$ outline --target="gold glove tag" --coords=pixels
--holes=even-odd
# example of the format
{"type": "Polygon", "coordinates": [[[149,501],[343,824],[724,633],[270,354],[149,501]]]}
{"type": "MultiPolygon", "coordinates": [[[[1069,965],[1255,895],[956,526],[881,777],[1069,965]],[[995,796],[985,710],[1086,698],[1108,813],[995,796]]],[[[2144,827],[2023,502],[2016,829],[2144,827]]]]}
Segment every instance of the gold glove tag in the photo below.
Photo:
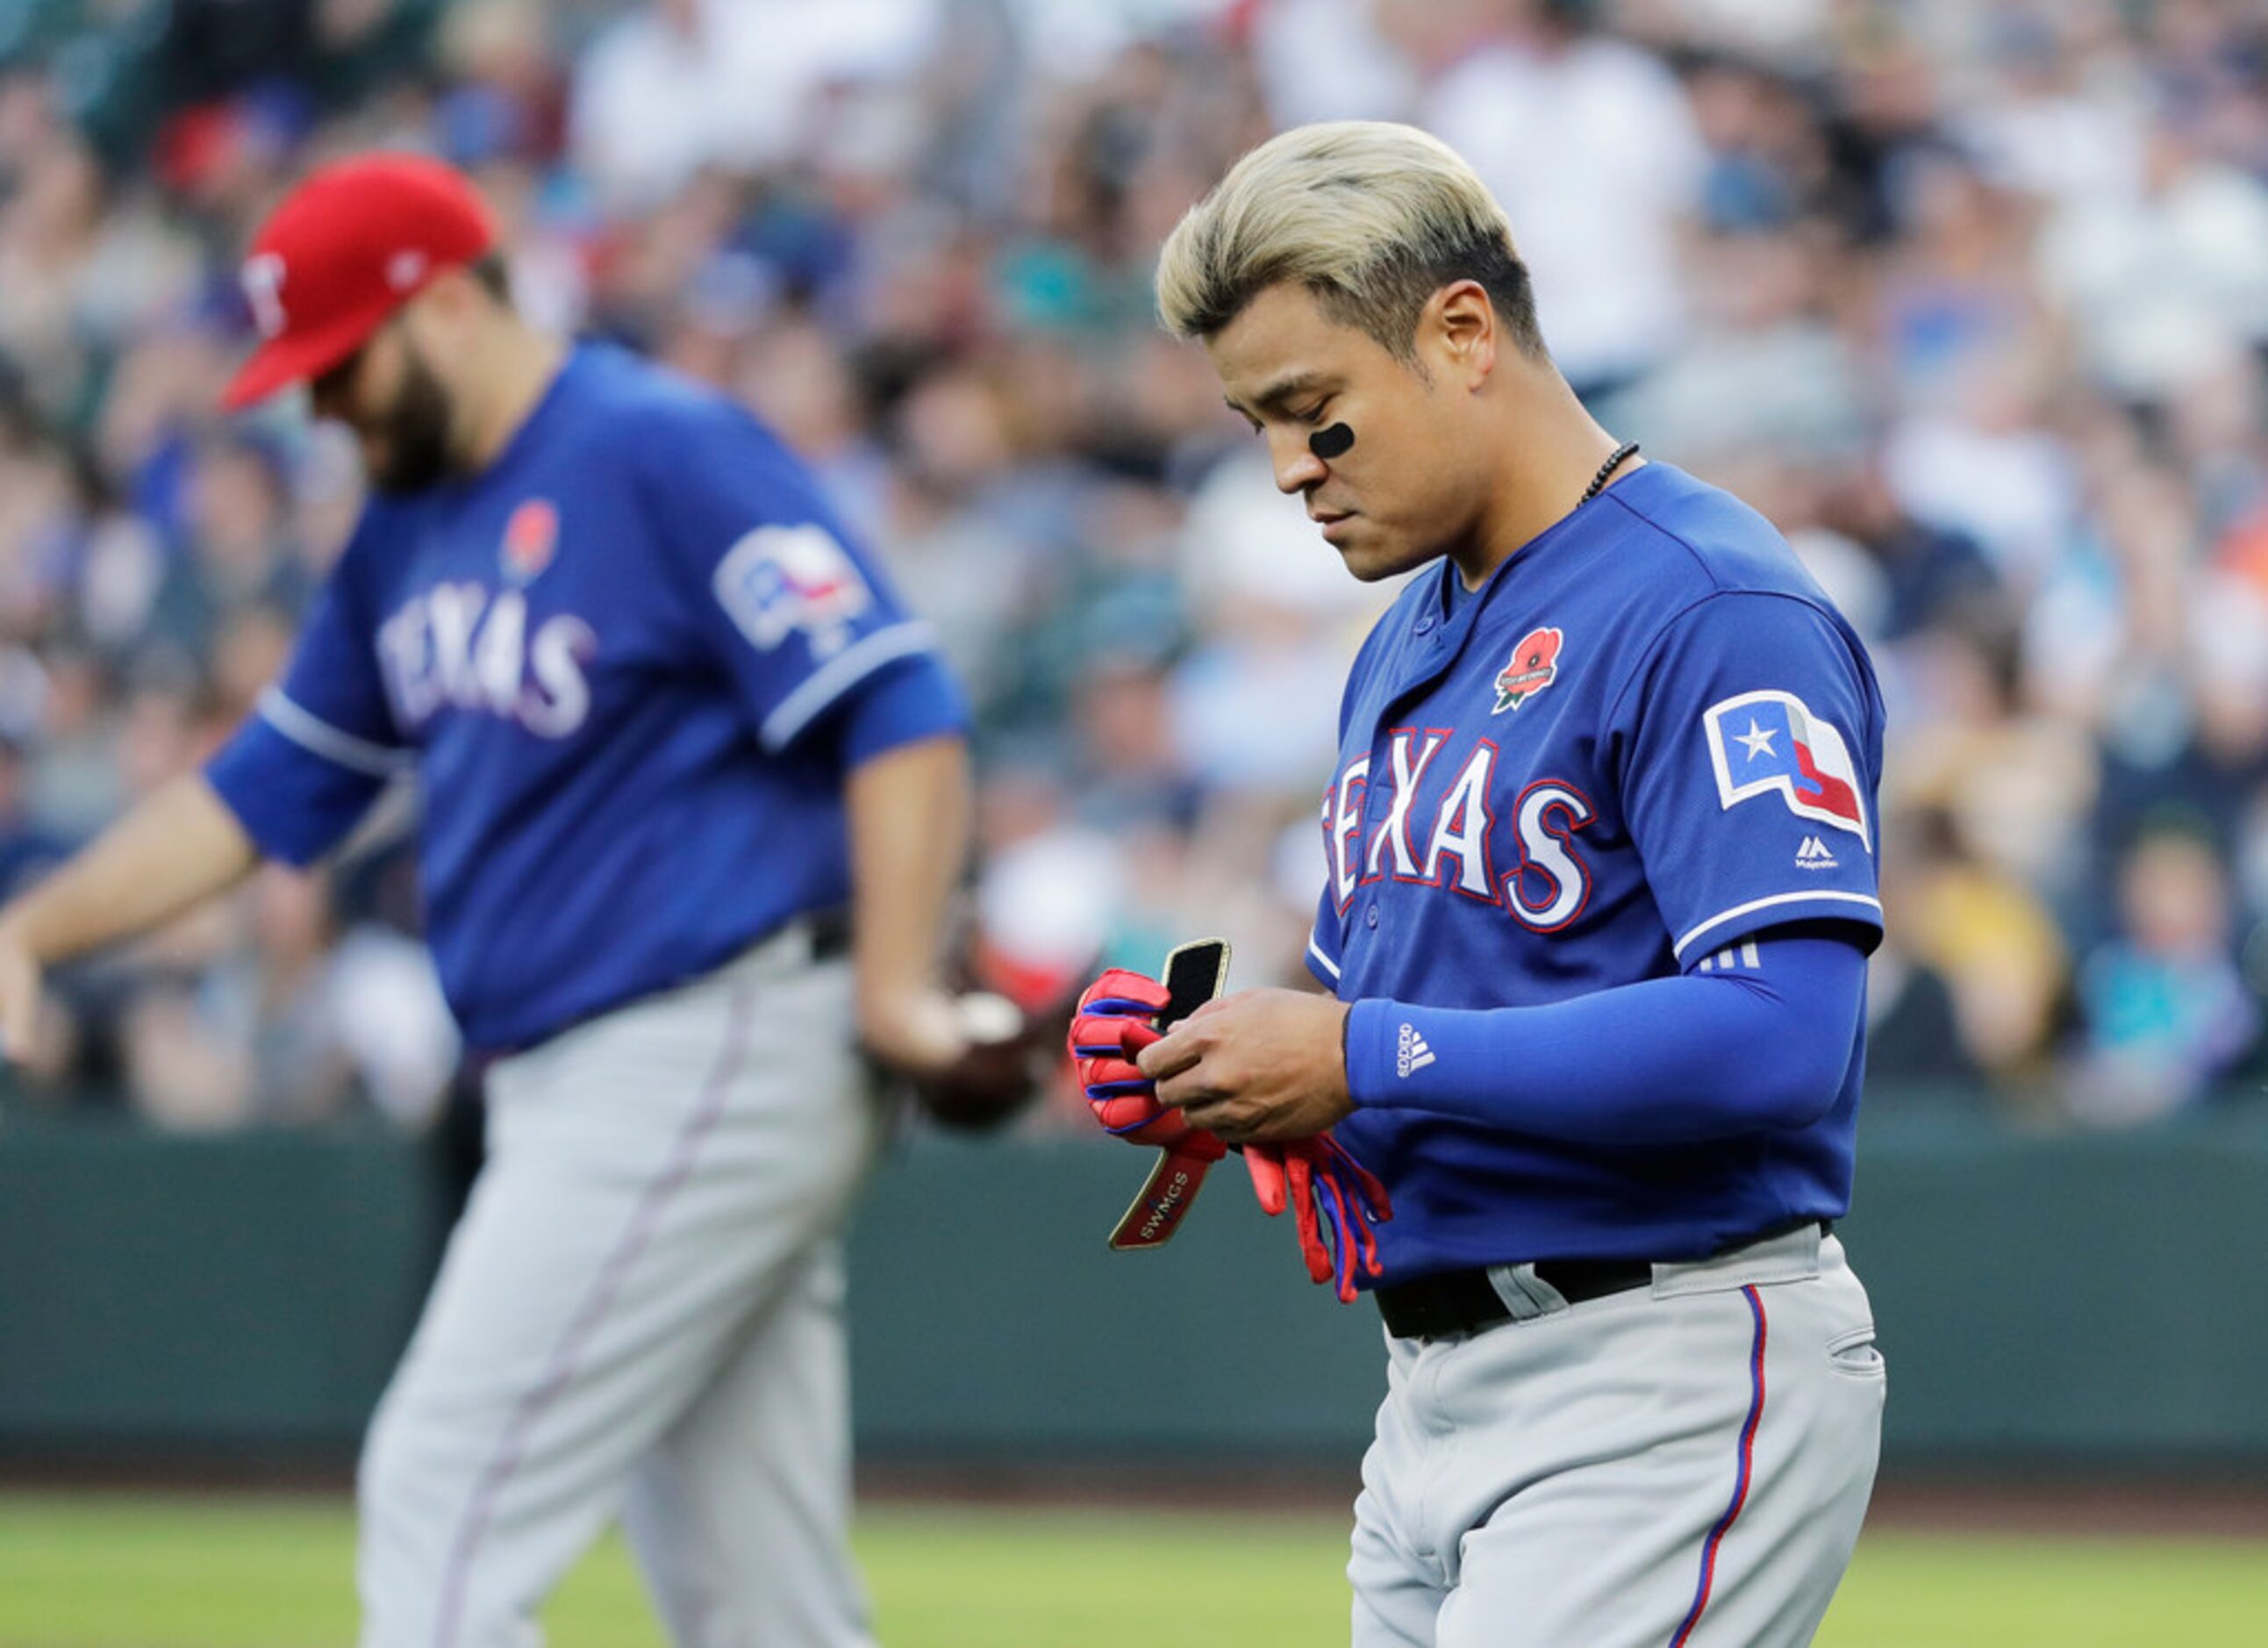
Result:
{"type": "Polygon", "coordinates": [[[1109,1238],[1109,1246],[1116,1251],[1140,1250],[1161,1247],[1173,1237],[1203,1184],[1212,1162],[1205,1157],[1161,1149],[1157,1163],[1109,1238]]]}

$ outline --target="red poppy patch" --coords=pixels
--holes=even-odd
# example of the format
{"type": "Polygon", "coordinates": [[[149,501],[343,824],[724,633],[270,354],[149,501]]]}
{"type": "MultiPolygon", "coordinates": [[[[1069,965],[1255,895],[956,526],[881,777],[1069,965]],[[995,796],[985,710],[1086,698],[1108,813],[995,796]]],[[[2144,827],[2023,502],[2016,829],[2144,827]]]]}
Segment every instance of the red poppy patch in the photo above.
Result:
{"type": "Polygon", "coordinates": [[[1491,714],[1516,709],[1557,678],[1558,659],[1564,639],[1562,631],[1554,627],[1538,627],[1516,643],[1508,663],[1494,680],[1497,697],[1491,714]]]}
{"type": "Polygon", "coordinates": [[[556,507],[547,499],[530,499],[519,505],[509,518],[503,536],[502,562],[505,577],[515,585],[525,585],[542,572],[554,558],[559,532],[556,507]]]}

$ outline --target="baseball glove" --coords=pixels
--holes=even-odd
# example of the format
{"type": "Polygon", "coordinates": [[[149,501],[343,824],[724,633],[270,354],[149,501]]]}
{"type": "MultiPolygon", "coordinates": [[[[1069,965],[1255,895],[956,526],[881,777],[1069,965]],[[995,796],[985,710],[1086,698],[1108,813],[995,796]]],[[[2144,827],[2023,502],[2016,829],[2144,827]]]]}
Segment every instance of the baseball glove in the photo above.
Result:
{"type": "Polygon", "coordinates": [[[960,1060],[947,1069],[914,1079],[910,1084],[922,1112],[935,1124],[955,1132],[985,1132],[998,1128],[1023,1112],[1045,1089],[1059,1063],[1061,1030],[1056,1020],[1027,1013],[1001,994],[981,991],[961,995],[956,1001],[968,1048],[960,1060]]]}

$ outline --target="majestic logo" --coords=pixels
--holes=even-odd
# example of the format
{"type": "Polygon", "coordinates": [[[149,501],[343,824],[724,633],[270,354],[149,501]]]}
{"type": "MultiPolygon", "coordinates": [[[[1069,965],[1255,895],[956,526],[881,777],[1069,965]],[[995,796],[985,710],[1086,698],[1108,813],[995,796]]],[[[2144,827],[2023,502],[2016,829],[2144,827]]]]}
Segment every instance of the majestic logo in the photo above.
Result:
{"type": "Polygon", "coordinates": [[[1819,837],[1815,836],[1806,836],[1798,851],[1794,861],[1798,868],[1811,869],[1834,868],[1838,861],[1819,837]]]}
{"type": "Polygon", "coordinates": [[[1494,680],[1497,699],[1491,712],[1492,715],[1520,708],[1528,699],[1554,682],[1564,637],[1561,629],[1540,626],[1521,639],[1513,647],[1510,661],[1494,680]]]}
{"type": "Polygon", "coordinates": [[[1743,694],[1715,703],[1704,712],[1705,730],[1724,810],[1759,794],[1778,793],[1795,815],[1852,832],[1869,843],[1861,785],[1854,761],[1838,730],[1790,693],[1767,690],[1743,694]]]}
{"type": "Polygon", "coordinates": [[[796,631],[807,634],[813,656],[824,660],[842,649],[850,638],[852,624],[873,605],[873,593],[849,553],[822,526],[806,523],[793,526],[766,525],[752,530],[733,545],[718,566],[711,583],[716,595],[735,624],[759,650],[771,651],[796,631]]]}
{"type": "Polygon", "coordinates": [[[530,499],[519,505],[509,517],[504,532],[501,556],[503,572],[509,584],[524,587],[547,568],[554,558],[558,536],[558,519],[556,506],[547,499],[530,499]]]}
{"type": "Polygon", "coordinates": [[[1406,1079],[1415,1072],[1435,1062],[1435,1056],[1423,1037],[1414,1025],[1405,1022],[1400,1026],[1397,1044],[1396,1071],[1398,1078],[1406,1079]]]}

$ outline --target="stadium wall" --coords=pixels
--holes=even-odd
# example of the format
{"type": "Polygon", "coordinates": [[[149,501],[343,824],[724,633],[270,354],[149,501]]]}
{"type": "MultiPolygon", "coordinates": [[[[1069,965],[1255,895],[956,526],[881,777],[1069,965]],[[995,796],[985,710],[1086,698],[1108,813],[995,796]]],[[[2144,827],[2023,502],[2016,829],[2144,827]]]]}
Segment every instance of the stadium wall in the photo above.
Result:
{"type": "MultiPolygon", "coordinates": [[[[854,1366],[863,1449],[868,1460],[982,1464],[1071,1459],[1344,1460],[1366,1437],[1381,1380],[1376,1318],[1307,1283],[1290,1235],[1260,1216],[1233,1163],[1220,1171],[1178,1242],[1159,1253],[1109,1253],[1103,1237],[1142,1175],[1138,1157],[1079,1139],[976,1145],[925,1138],[895,1154],[869,1188],[852,1239],[854,1366]]],[[[2200,1467],[2267,1475],[2268,1271],[2258,1231],[2268,1197],[2268,1118],[2224,1113],[2143,1134],[2021,1137],[1960,1105],[1874,1095],[1856,1210],[1842,1231],[1873,1294],[1892,1376],[1885,1467],[2200,1467]]],[[[122,1126],[68,1120],[11,1126],[0,1143],[0,1461],[314,1460],[348,1452],[414,1319],[446,1214],[427,1151],[376,1129],[166,1138],[122,1126]]]]}

